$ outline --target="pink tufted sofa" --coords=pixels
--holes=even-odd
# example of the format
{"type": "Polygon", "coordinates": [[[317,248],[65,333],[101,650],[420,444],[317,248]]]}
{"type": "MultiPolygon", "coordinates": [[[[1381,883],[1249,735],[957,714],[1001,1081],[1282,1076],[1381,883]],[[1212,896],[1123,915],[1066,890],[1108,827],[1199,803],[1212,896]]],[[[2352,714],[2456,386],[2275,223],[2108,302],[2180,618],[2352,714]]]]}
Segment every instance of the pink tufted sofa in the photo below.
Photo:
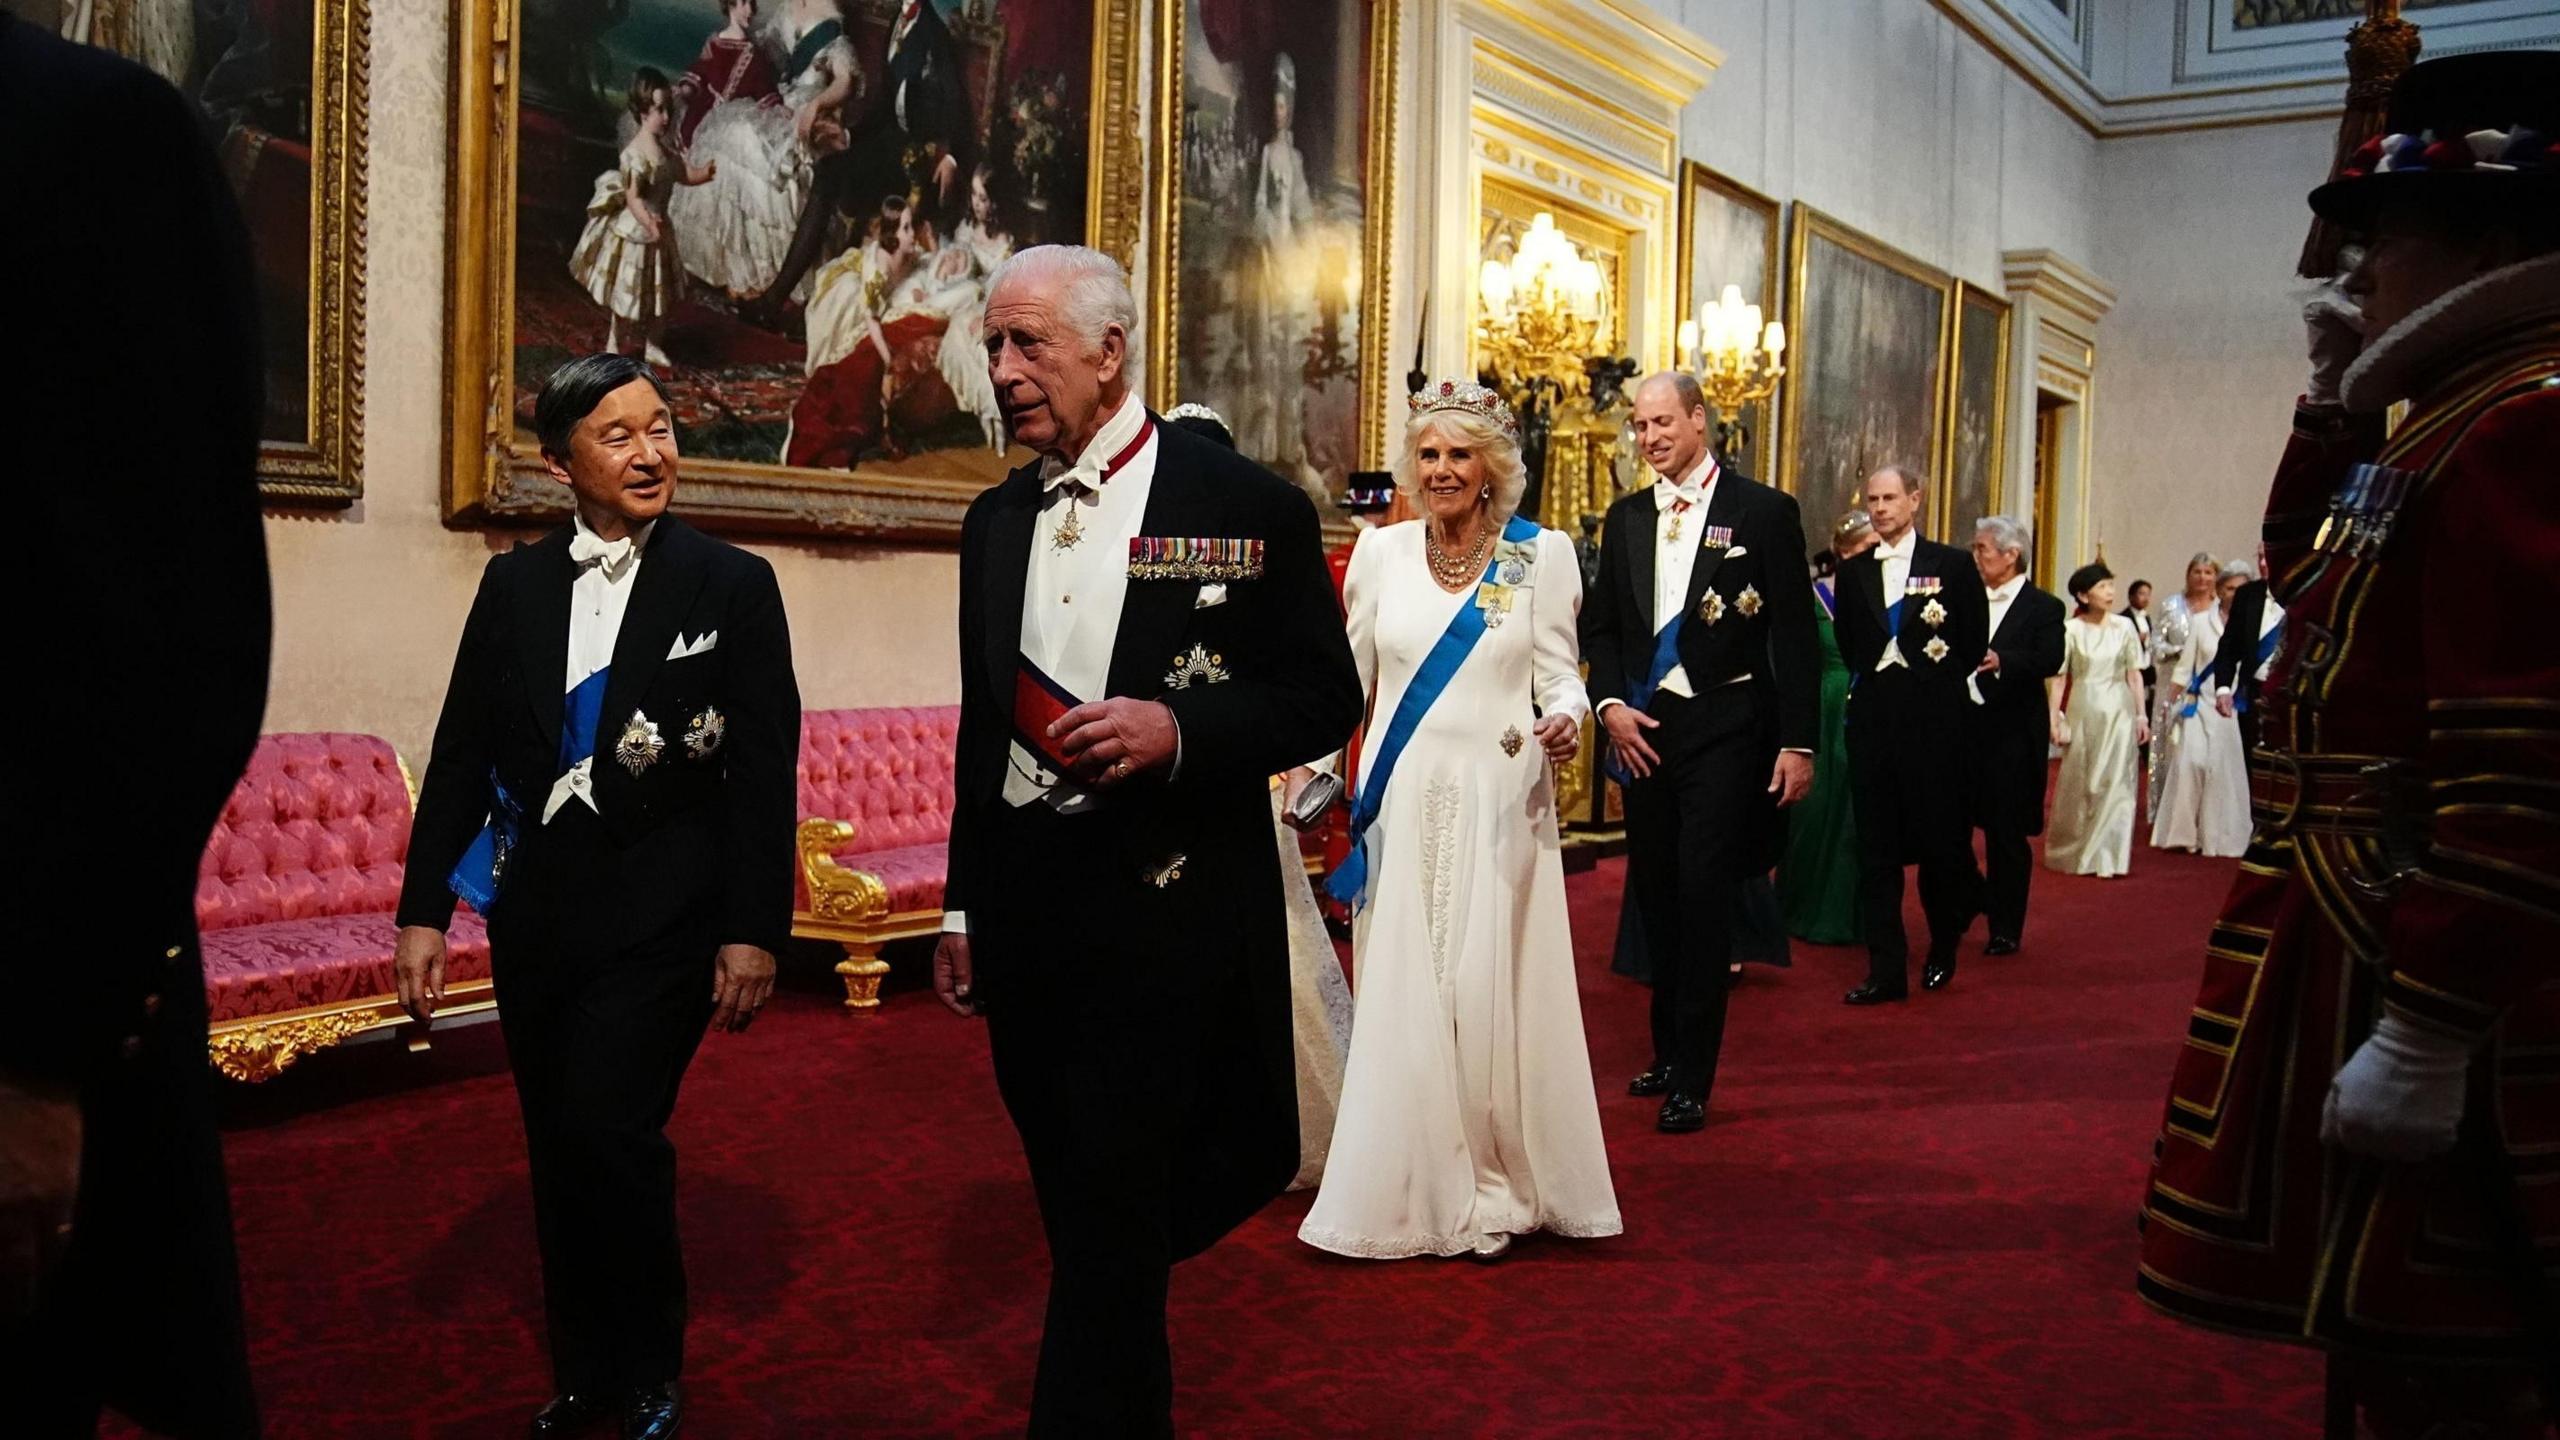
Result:
{"type": "MultiPolygon", "coordinates": [[[[413,799],[405,769],[389,744],[370,735],[321,733],[264,736],[213,833],[200,865],[196,903],[211,1021],[210,1059],[223,1073],[248,1082],[269,1079],[300,1058],[368,1029],[402,1024],[391,967],[396,930],[393,918],[404,871],[413,799]]],[[[443,1017],[491,1009],[488,944],[478,917],[465,909],[454,917],[443,1017]]]]}
{"type": "Polygon", "coordinates": [[[799,775],[799,892],[793,934],[840,945],[846,957],[835,967],[846,983],[848,1008],[866,1012],[877,1007],[879,983],[889,968],[878,953],[890,941],[933,935],[940,929],[954,788],[953,769],[959,709],[948,707],[808,711],[803,718],[799,775]]]}

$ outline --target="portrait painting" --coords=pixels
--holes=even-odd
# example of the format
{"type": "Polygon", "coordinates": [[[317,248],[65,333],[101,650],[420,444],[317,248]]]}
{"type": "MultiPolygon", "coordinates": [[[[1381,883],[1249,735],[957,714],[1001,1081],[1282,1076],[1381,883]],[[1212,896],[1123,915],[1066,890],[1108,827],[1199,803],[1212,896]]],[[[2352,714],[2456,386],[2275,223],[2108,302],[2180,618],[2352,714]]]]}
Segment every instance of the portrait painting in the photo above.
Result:
{"type": "MultiPolygon", "coordinates": [[[[1685,163],[1681,205],[1681,255],[1677,306],[1681,319],[1697,320],[1701,306],[1719,297],[1726,285],[1738,286],[1746,303],[1760,306],[1766,320],[1783,320],[1779,203],[1692,161],[1685,163]]],[[[1778,413],[1779,391],[1743,406],[1738,415],[1718,415],[1718,453],[1723,463],[1762,482],[1784,486],[1774,464],[1776,438],[1771,422],[1778,413]]]]}
{"type": "Polygon", "coordinates": [[[696,500],[748,527],[947,532],[967,500],[1025,457],[1011,450],[985,360],[980,322],[992,272],[1020,247],[1096,239],[1097,87],[1129,69],[1135,0],[638,0],[603,7],[564,0],[481,0],[518,6],[518,74],[505,112],[513,163],[490,157],[499,192],[455,224],[496,234],[513,303],[495,315],[489,369],[495,449],[476,500],[484,512],[542,508],[529,431],[534,398],[557,365],[605,349],[644,358],[667,384],[696,500]]]}
{"type": "Polygon", "coordinates": [[[2001,512],[2008,501],[2003,475],[2009,315],[2008,301],[1961,280],[1956,283],[1952,369],[1947,410],[1949,433],[1941,464],[1945,474],[1941,491],[1945,504],[1942,534],[1967,541],[1974,521],[2001,512]]]}
{"type": "Polygon", "coordinates": [[[1818,514],[1835,514],[1849,505],[1868,474],[1883,464],[1898,463],[1927,474],[1938,453],[1950,290],[1950,277],[1799,202],[1794,208],[1790,269],[1788,382],[1781,427],[1786,457],[1780,465],[1792,489],[1818,514]]]}
{"type": "Polygon", "coordinates": [[[1391,109],[1382,88],[1393,69],[1377,57],[1392,36],[1393,6],[1346,0],[1275,5],[1259,0],[1179,0],[1180,197],[1171,366],[1157,356],[1157,401],[1206,403],[1227,419],[1241,451],[1306,489],[1328,517],[1349,473],[1363,467],[1363,398],[1380,379],[1373,330],[1381,272],[1369,262],[1383,233],[1385,190],[1377,141],[1391,109]]]}
{"type": "Polygon", "coordinates": [[[63,0],[60,29],[67,38],[119,52],[165,78],[187,99],[231,186],[249,233],[264,349],[261,492],[268,501],[344,503],[360,497],[364,136],[368,34],[367,0],[283,0],[270,4],[217,5],[191,0],[63,0]]]}

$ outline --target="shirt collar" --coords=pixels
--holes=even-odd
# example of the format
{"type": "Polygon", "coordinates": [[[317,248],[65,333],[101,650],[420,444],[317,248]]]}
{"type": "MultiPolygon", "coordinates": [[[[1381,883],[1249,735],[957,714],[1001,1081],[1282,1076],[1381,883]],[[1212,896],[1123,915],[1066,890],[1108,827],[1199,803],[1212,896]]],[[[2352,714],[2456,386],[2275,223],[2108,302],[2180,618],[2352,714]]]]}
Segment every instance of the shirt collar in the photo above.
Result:
{"type": "Polygon", "coordinates": [[[1900,542],[1886,542],[1879,538],[1875,551],[1881,558],[1910,559],[1916,550],[1917,530],[1915,526],[1906,532],[1900,542]]]}
{"type": "Polygon", "coordinates": [[[1986,595],[1990,601],[1996,603],[2012,601],[2020,592],[2026,582],[2026,576],[2021,572],[2002,585],[1988,590],[1986,595]]]}
{"type": "MultiPolygon", "coordinates": [[[[609,581],[619,581],[628,571],[630,563],[644,554],[656,522],[652,520],[644,523],[629,533],[628,559],[608,562],[604,572],[609,581]]],[[[573,550],[610,551],[611,543],[603,540],[573,508],[573,550]]]]}
{"type": "Polygon", "coordinates": [[[1104,466],[1137,435],[1146,418],[1145,407],[1134,393],[1125,395],[1118,408],[1102,425],[1072,465],[1064,464],[1052,457],[1043,457],[1041,471],[1044,486],[1053,486],[1073,472],[1088,485],[1098,485],[1108,477],[1103,474],[1104,466]]]}
{"type": "Polygon", "coordinates": [[[1677,484],[1665,478],[1657,478],[1654,488],[1658,509],[1669,509],[1676,501],[1687,500],[1692,506],[1703,504],[1721,470],[1711,452],[1703,456],[1699,464],[1677,484]]]}

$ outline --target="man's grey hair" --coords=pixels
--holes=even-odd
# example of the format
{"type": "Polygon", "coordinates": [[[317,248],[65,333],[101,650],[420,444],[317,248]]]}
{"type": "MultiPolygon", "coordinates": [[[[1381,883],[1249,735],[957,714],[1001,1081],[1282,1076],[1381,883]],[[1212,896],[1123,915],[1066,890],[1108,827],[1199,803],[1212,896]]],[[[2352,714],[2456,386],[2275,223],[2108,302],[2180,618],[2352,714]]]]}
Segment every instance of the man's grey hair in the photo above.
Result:
{"type": "Polygon", "coordinates": [[[1679,370],[1667,370],[1648,375],[1637,385],[1638,391],[1657,383],[1668,382],[1674,390],[1683,413],[1709,409],[1702,387],[1693,375],[1679,370]]]}
{"type": "Polygon", "coordinates": [[[2007,515],[1993,515],[1980,518],[1975,525],[1975,536],[1989,535],[1998,550],[2019,555],[2023,559],[2027,552],[2032,538],[2031,528],[2022,520],[2007,515]]]}
{"type": "Polygon", "coordinates": [[[1126,270],[1106,252],[1079,245],[1041,245],[1020,250],[999,264],[988,278],[986,293],[991,300],[1007,283],[1029,286],[1051,298],[1066,326],[1089,346],[1099,346],[1109,328],[1116,324],[1125,336],[1135,335],[1137,308],[1126,270]]]}
{"type": "Polygon", "coordinates": [[[2236,578],[2246,582],[2256,579],[2253,567],[2247,562],[2234,560],[2218,567],[2217,584],[2225,583],[2236,578]]]}

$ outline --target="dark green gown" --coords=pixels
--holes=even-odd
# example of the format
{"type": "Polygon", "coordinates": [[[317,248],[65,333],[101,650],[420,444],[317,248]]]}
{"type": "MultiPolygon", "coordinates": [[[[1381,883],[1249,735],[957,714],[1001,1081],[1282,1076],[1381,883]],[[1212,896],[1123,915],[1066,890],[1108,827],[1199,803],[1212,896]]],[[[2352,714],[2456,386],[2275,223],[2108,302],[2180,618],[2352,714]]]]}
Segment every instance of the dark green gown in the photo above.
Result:
{"type": "Polygon", "coordinates": [[[1828,584],[1817,583],[1818,627],[1824,669],[1821,682],[1822,715],[1812,791],[1790,816],[1787,845],[1778,868],[1777,889],[1787,931],[1797,939],[1820,944],[1850,944],[1862,941],[1857,892],[1858,866],[1844,721],[1851,677],[1841,657],[1833,622],[1833,596],[1828,584]]]}

